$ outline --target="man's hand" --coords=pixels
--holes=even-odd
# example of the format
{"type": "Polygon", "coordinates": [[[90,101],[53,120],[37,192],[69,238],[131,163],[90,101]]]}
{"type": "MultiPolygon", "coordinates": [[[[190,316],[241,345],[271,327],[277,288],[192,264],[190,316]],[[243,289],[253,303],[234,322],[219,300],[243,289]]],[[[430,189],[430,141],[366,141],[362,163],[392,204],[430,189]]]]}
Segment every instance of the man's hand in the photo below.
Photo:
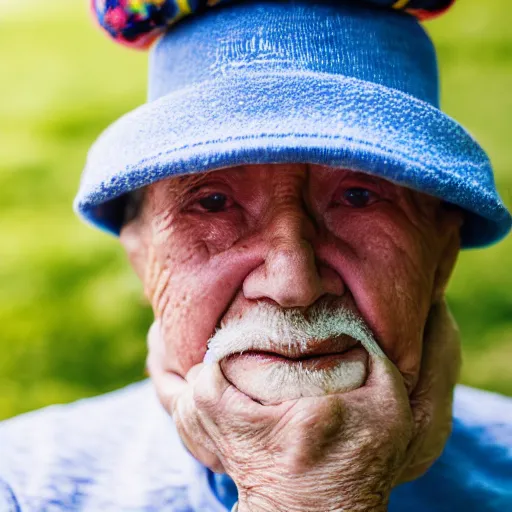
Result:
{"type": "Polygon", "coordinates": [[[225,471],[234,479],[239,492],[239,511],[297,511],[386,510],[390,492],[397,483],[419,476],[438,457],[447,437],[451,423],[451,393],[458,374],[458,338],[445,304],[433,307],[426,331],[420,380],[411,397],[407,396],[402,376],[387,358],[376,355],[370,355],[370,373],[366,384],[359,389],[342,394],[292,400],[278,405],[264,406],[247,397],[225,379],[219,365],[198,365],[192,368],[184,379],[164,366],[164,351],[156,323],[150,331],[148,367],[162,404],[169,411],[186,446],[197,459],[215,471],[225,471]]]}
{"type": "Polygon", "coordinates": [[[433,306],[425,329],[421,371],[419,380],[409,399],[410,405],[414,419],[415,434],[408,451],[408,457],[396,484],[413,480],[424,474],[441,454],[452,429],[453,401],[453,391],[459,377],[461,362],[460,334],[456,323],[444,301],[433,306]]]}

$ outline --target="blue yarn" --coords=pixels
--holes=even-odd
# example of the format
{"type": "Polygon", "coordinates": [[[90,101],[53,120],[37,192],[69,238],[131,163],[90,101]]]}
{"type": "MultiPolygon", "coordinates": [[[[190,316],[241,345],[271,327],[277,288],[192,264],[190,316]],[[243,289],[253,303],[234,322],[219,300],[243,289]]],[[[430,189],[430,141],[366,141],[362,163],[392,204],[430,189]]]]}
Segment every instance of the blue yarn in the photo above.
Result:
{"type": "MultiPolygon", "coordinates": [[[[144,49],[150,47],[154,41],[172,25],[187,16],[200,12],[205,9],[229,3],[235,0],[91,0],[92,10],[95,15],[100,26],[115,40],[128,46],[144,49]]],[[[386,8],[392,8],[405,11],[416,16],[420,19],[428,19],[439,15],[448,10],[455,0],[349,0],[359,5],[366,3],[386,8]]]]}
{"type": "Polygon", "coordinates": [[[464,248],[489,245],[503,238],[511,229],[512,218],[496,192],[491,165],[482,147],[457,123],[439,110],[437,65],[433,45],[417,20],[403,13],[334,0],[314,3],[304,0],[275,2],[260,0],[221,6],[182,21],[160,39],[151,52],[148,103],[121,118],[105,131],[91,149],[75,204],[76,211],[85,219],[113,234],[119,234],[123,216],[123,194],[170,176],[244,164],[265,163],[308,162],[364,171],[440,198],[463,208],[467,214],[461,235],[464,248]]]}

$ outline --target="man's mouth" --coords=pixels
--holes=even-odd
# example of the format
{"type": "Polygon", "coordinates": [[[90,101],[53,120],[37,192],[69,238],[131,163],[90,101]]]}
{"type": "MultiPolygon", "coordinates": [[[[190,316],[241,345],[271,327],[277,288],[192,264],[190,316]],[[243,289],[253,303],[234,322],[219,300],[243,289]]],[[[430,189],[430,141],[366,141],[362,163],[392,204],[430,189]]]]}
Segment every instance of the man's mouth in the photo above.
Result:
{"type": "Polygon", "coordinates": [[[346,363],[357,360],[365,363],[367,353],[360,343],[347,337],[344,341],[339,340],[327,341],[317,345],[313,344],[302,350],[295,347],[280,347],[275,350],[248,350],[238,354],[233,354],[225,358],[226,364],[236,361],[244,365],[246,368],[259,366],[266,365],[285,365],[299,369],[314,371],[323,370],[330,370],[344,362],[346,363]]]}
{"type": "Polygon", "coordinates": [[[230,355],[220,361],[221,368],[227,379],[241,391],[264,404],[276,404],[288,400],[311,396],[320,396],[333,393],[341,393],[356,389],[364,384],[367,375],[368,353],[361,343],[348,337],[341,339],[329,340],[317,343],[313,342],[304,347],[283,345],[266,350],[253,349],[230,355]]]}

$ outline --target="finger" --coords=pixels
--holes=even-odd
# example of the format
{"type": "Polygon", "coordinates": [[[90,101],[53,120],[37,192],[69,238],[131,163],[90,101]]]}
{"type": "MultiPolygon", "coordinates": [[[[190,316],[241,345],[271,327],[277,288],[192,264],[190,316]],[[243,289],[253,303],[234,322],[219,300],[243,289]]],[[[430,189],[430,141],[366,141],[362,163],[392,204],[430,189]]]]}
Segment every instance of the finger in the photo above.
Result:
{"type": "Polygon", "coordinates": [[[274,421],[278,414],[278,406],[265,406],[260,404],[240,391],[226,379],[218,363],[209,363],[203,365],[194,382],[194,399],[196,406],[202,415],[203,422],[208,424],[223,425],[229,424],[223,419],[230,418],[232,424],[235,420],[239,426],[246,423],[255,425],[263,422],[274,421]]]}
{"type": "Polygon", "coordinates": [[[160,361],[162,366],[165,370],[173,372],[182,376],[185,376],[185,371],[177,354],[177,344],[166,342],[160,321],[157,318],[151,326],[149,330],[147,339],[148,353],[149,355],[154,354],[160,361]]]}
{"type": "Polygon", "coordinates": [[[229,413],[231,408],[236,407],[236,402],[242,403],[247,407],[251,407],[255,402],[235,388],[225,377],[218,363],[204,364],[196,378],[194,384],[194,398],[198,408],[205,411],[214,416],[229,413]]]}
{"type": "Polygon", "coordinates": [[[351,393],[371,394],[388,398],[395,395],[403,398],[406,391],[404,378],[396,366],[383,352],[379,353],[374,352],[369,354],[368,363],[368,376],[365,385],[351,393]]]}
{"type": "Polygon", "coordinates": [[[163,340],[161,336],[159,321],[155,321],[149,329],[147,340],[148,352],[146,363],[147,368],[160,401],[166,410],[172,415],[175,408],[177,398],[187,390],[187,382],[181,376],[174,372],[165,370],[163,358],[164,353],[163,346],[163,340]]]}
{"type": "Polygon", "coordinates": [[[200,373],[204,366],[204,363],[200,363],[192,367],[187,373],[185,377],[185,380],[191,385],[193,385],[199,376],[200,373]]]}
{"type": "Polygon", "coordinates": [[[159,399],[161,403],[164,407],[172,416],[176,406],[176,402],[180,395],[187,391],[188,383],[180,376],[172,372],[168,372],[162,369],[158,362],[157,362],[152,358],[148,358],[147,367],[153,384],[159,399]]]}
{"type": "Polygon", "coordinates": [[[163,406],[173,418],[175,425],[184,445],[191,454],[204,465],[216,472],[223,472],[223,467],[219,458],[216,454],[216,446],[209,437],[198,416],[194,403],[192,385],[198,377],[203,366],[199,364],[191,368],[184,379],[176,373],[165,369],[164,360],[163,340],[161,336],[159,323],[155,322],[151,327],[148,334],[148,346],[149,352],[147,360],[147,366],[159,399],[163,406]]]}
{"type": "Polygon", "coordinates": [[[197,377],[203,365],[199,364],[192,367],[187,373],[184,378],[171,368],[168,363],[169,356],[168,352],[164,347],[164,341],[161,335],[160,325],[158,321],[154,321],[148,333],[147,343],[149,352],[147,357],[146,366],[164,406],[171,414],[174,408],[174,402],[178,396],[185,392],[189,384],[193,384],[197,377]]]}
{"type": "Polygon", "coordinates": [[[171,372],[163,371],[158,367],[150,365],[150,374],[158,397],[161,404],[172,417],[177,430],[183,443],[189,452],[198,460],[215,472],[223,472],[223,468],[219,458],[215,454],[215,446],[210,439],[199,418],[195,409],[189,383],[181,377],[171,372]]]}
{"type": "Polygon", "coordinates": [[[196,459],[216,472],[222,472],[223,468],[222,464],[217,454],[217,447],[204,427],[194,403],[192,390],[189,385],[187,391],[178,398],[174,412],[173,419],[181,439],[188,450],[196,459]]]}
{"type": "Polygon", "coordinates": [[[162,342],[163,342],[161,334],[161,325],[159,319],[155,319],[148,331],[147,339],[147,343],[148,353],[156,352],[161,353],[162,349],[162,342]]]}
{"type": "Polygon", "coordinates": [[[393,432],[400,432],[400,445],[404,455],[409,441],[412,437],[413,429],[412,425],[413,421],[407,391],[403,377],[392,361],[388,357],[372,354],[369,359],[369,374],[365,385],[360,388],[341,395],[339,399],[343,406],[345,419],[345,423],[354,425],[379,424],[383,436],[393,432]]]}
{"type": "Polygon", "coordinates": [[[198,461],[204,466],[208,468],[215,473],[226,473],[225,469],[219,457],[206,449],[196,442],[193,442],[186,433],[180,432],[180,437],[187,451],[198,461]]]}

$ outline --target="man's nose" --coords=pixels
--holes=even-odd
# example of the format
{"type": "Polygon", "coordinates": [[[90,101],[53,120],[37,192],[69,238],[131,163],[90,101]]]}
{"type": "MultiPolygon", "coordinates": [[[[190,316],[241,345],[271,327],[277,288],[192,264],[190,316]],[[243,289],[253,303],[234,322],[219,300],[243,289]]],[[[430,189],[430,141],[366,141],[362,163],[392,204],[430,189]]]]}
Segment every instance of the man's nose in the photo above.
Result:
{"type": "Polygon", "coordinates": [[[317,299],[326,294],[342,295],[344,289],[340,276],[324,262],[318,261],[315,254],[314,245],[317,234],[313,222],[304,211],[296,212],[292,214],[288,213],[281,216],[276,216],[267,228],[264,262],[246,277],[243,287],[244,296],[248,299],[270,299],[285,308],[296,307],[307,307],[313,304],[317,299]]]}

